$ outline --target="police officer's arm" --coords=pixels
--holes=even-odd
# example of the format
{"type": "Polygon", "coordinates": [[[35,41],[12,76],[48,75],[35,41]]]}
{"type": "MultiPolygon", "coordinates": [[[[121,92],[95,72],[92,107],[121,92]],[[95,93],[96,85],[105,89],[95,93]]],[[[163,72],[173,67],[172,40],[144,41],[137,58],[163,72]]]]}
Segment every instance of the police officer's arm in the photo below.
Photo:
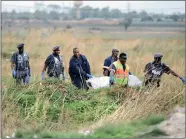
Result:
{"type": "Polygon", "coordinates": [[[148,63],[145,67],[144,71],[143,71],[145,74],[149,72],[150,68],[150,63],[148,63]]]}
{"type": "Polygon", "coordinates": [[[172,70],[171,69],[170,73],[175,76],[179,78],[181,78],[181,76],[180,76],[172,70]]]}
{"type": "Polygon", "coordinates": [[[109,74],[108,75],[109,71],[109,69],[108,71],[110,64],[109,66],[109,62],[108,59],[105,59],[104,64],[103,70],[105,70],[103,72],[104,76],[108,76],[109,74]]]}
{"type": "Polygon", "coordinates": [[[28,57],[28,67],[30,70],[30,67],[29,56],[28,57]]]}
{"type": "Polygon", "coordinates": [[[11,70],[14,69],[16,61],[16,54],[14,53],[11,57],[10,61],[11,63],[11,70]]]}
{"type": "Polygon", "coordinates": [[[48,56],[46,60],[45,61],[42,71],[43,72],[47,71],[46,70],[46,69],[50,63],[51,61],[51,56],[48,56]]]}
{"type": "Polygon", "coordinates": [[[86,57],[85,57],[87,64],[87,74],[91,74],[90,65],[86,57]]]}
{"type": "Polygon", "coordinates": [[[171,74],[176,77],[181,78],[181,76],[180,76],[167,66],[168,65],[163,64],[163,68],[165,72],[165,73],[170,74],[171,74]]]}
{"type": "Polygon", "coordinates": [[[11,62],[11,70],[14,69],[15,65],[15,63],[11,62]]]}
{"type": "Polygon", "coordinates": [[[61,66],[62,70],[61,68],[63,74],[64,72],[64,62],[62,56],[61,57],[61,64],[62,68],[61,66]]]}
{"type": "Polygon", "coordinates": [[[83,62],[86,62],[86,69],[84,69],[86,73],[87,74],[91,74],[90,70],[90,66],[88,61],[86,57],[83,55],[82,54],[82,58],[83,62]]]}
{"type": "Polygon", "coordinates": [[[110,80],[113,80],[114,78],[115,72],[116,70],[116,68],[113,63],[110,67],[111,67],[110,74],[110,80]]]}
{"type": "Polygon", "coordinates": [[[47,67],[47,65],[45,63],[44,66],[42,70],[42,72],[45,72],[47,67]]]}

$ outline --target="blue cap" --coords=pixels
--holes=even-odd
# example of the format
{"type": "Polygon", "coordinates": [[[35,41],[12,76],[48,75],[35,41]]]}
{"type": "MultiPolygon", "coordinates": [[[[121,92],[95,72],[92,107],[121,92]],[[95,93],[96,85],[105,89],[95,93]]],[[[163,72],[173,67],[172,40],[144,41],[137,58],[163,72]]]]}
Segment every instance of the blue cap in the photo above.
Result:
{"type": "Polygon", "coordinates": [[[162,54],[158,53],[157,52],[154,56],[154,58],[162,58],[164,56],[162,54]]]}
{"type": "Polygon", "coordinates": [[[54,48],[53,46],[53,51],[59,50],[59,47],[61,46],[55,46],[54,48]]]}
{"type": "Polygon", "coordinates": [[[17,47],[18,49],[24,47],[24,44],[22,43],[18,44],[17,47]]]}

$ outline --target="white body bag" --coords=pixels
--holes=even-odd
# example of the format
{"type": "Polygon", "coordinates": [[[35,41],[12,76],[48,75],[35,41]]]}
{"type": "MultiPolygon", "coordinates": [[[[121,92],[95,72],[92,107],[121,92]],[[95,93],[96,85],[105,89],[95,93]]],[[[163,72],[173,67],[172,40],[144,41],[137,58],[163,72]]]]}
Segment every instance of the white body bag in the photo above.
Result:
{"type": "MultiPolygon", "coordinates": [[[[86,82],[88,86],[93,88],[95,89],[109,87],[109,78],[108,76],[105,76],[101,77],[94,77],[87,80],[86,82]]],[[[132,87],[136,86],[140,86],[142,85],[142,81],[140,81],[137,77],[133,75],[129,75],[128,86],[132,87]]]]}

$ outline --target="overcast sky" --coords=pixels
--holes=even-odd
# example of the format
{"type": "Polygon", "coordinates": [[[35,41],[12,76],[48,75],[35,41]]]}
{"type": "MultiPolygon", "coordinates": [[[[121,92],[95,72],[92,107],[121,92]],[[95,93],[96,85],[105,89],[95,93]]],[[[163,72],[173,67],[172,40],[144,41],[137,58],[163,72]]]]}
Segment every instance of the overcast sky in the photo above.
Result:
{"type": "MultiPolygon", "coordinates": [[[[83,1],[83,6],[87,5],[91,6],[95,8],[98,7],[98,8],[102,8],[107,6],[111,8],[116,8],[125,10],[127,8],[127,4],[130,3],[130,8],[131,10],[135,10],[138,12],[144,9],[145,10],[148,12],[160,13],[164,12],[163,13],[169,14],[174,12],[178,12],[185,13],[185,1],[83,1]]],[[[23,8],[27,7],[31,9],[34,6],[35,2],[36,1],[2,1],[2,6],[3,10],[6,9],[13,8],[14,6],[15,5],[24,6],[23,8]]],[[[73,1],[44,1],[44,4],[48,5],[49,4],[56,4],[62,6],[62,4],[66,6],[73,6],[73,1]]]]}

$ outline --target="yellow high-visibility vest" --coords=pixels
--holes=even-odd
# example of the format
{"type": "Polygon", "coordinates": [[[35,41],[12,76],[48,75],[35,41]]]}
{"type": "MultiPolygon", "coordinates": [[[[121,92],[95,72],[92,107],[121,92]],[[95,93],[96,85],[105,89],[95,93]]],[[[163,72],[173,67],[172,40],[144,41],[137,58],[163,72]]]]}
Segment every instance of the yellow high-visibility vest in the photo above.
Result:
{"type": "Polygon", "coordinates": [[[125,63],[126,67],[125,71],[123,70],[123,66],[119,60],[113,63],[116,69],[115,71],[114,80],[116,84],[121,85],[127,85],[128,83],[129,70],[129,66],[126,64],[125,63]]]}

